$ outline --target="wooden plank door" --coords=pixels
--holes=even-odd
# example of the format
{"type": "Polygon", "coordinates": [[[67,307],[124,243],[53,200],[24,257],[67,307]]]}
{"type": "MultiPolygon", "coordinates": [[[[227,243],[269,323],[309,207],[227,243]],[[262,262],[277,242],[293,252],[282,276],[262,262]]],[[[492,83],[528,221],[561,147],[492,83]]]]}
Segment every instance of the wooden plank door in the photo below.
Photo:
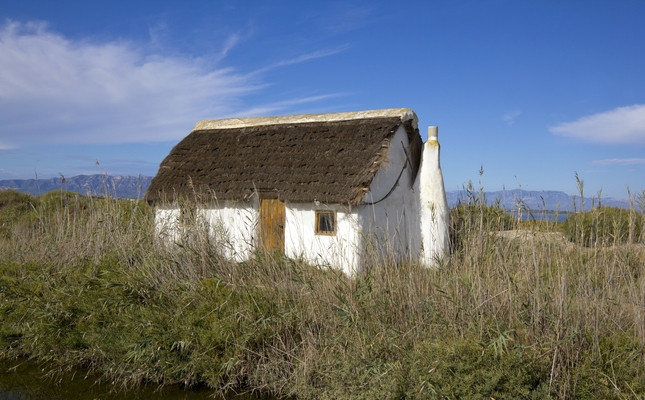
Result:
{"type": "Polygon", "coordinates": [[[285,223],[285,204],[279,200],[275,199],[260,199],[259,224],[259,241],[260,249],[264,251],[275,252],[284,252],[284,239],[285,235],[284,231],[285,223]]]}

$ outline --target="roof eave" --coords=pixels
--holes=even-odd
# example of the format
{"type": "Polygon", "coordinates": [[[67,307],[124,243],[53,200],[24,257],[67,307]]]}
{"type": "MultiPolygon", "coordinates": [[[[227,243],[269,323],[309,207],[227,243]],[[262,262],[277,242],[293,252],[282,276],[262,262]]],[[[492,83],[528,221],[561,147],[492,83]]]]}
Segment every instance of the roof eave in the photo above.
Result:
{"type": "Polygon", "coordinates": [[[384,118],[387,117],[399,117],[402,122],[411,120],[414,128],[418,128],[418,118],[412,109],[406,108],[390,108],[392,109],[370,110],[355,112],[348,112],[325,114],[304,114],[285,116],[235,118],[216,120],[204,120],[197,123],[193,131],[239,128],[255,126],[293,124],[319,122],[334,122],[358,119],[384,118]]]}

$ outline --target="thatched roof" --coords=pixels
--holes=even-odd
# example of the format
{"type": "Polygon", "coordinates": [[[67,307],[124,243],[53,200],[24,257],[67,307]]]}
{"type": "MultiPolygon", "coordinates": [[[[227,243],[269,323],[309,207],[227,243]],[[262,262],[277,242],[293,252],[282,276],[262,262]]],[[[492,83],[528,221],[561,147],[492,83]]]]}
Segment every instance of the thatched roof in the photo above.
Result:
{"type": "Polygon", "coordinates": [[[319,202],[359,205],[376,173],[386,159],[391,139],[400,126],[404,126],[412,145],[407,150],[412,163],[412,170],[415,176],[420,162],[421,145],[416,116],[411,109],[388,109],[363,112],[200,121],[191,133],[174,147],[162,163],[145,196],[149,202],[167,202],[182,197],[191,199],[196,195],[201,196],[200,201],[212,199],[225,200],[247,200],[255,191],[262,195],[292,202],[319,202]]]}

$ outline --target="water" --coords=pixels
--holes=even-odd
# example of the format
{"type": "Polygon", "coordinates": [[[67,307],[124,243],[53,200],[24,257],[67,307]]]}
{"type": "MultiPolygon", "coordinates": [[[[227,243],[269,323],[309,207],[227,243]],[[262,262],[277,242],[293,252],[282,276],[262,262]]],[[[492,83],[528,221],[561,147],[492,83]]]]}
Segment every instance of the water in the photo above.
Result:
{"type": "MultiPolygon", "coordinates": [[[[521,214],[521,221],[532,220],[546,221],[557,222],[564,222],[570,214],[562,212],[558,213],[545,211],[537,211],[529,213],[530,212],[523,211],[521,214]]],[[[518,215],[517,211],[507,211],[509,215],[513,216],[516,219],[518,215]]]]}
{"type": "MultiPolygon", "coordinates": [[[[11,361],[0,361],[0,400],[141,400],[145,399],[162,400],[212,400],[213,391],[201,388],[187,390],[176,386],[169,386],[159,390],[154,387],[144,386],[134,390],[124,391],[115,390],[114,386],[108,383],[95,384],[96,379],[91,377],[85,379],[85,374],[81,369],[58,375],[54,378],[47,377],[41,366],[35,362],[22,359],[11,361]]],[[[232,395],[227,398],[233,400],[251,400],[259,398],[248,395],[236,396],[232,395]]]]}

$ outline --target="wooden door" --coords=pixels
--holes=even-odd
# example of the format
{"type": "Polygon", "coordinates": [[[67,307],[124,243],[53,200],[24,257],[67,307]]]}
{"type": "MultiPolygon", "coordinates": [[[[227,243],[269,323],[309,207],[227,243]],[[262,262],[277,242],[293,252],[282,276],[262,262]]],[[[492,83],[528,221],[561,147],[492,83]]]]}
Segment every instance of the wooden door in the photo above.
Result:
{"type": "Polygon", "coordinates": [[[277,199],[260,199],[259,224],[259,241],[260,249],[264,251],[275,252],[284,252],[284,240],[285,234],[284,230],[285,224],[285,204],[277,199]]]}

